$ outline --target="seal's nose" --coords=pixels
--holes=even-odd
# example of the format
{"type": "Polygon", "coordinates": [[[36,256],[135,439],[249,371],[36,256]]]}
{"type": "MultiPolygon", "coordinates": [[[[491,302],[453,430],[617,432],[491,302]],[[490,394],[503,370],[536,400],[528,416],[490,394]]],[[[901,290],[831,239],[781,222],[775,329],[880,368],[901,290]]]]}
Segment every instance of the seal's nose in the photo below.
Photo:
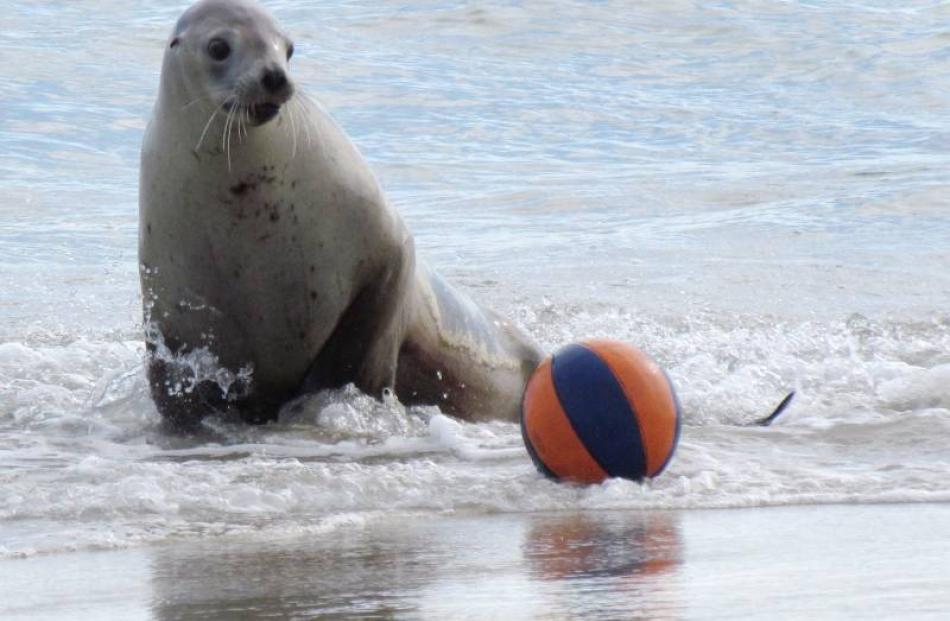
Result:
{"type": "Polygon", "coordinates": [[[286,74],[282,68],[269,68],[264,71],[261,79],[261,83],[265,90],[272,94],[286,88],[288,82],[286,74]]]}

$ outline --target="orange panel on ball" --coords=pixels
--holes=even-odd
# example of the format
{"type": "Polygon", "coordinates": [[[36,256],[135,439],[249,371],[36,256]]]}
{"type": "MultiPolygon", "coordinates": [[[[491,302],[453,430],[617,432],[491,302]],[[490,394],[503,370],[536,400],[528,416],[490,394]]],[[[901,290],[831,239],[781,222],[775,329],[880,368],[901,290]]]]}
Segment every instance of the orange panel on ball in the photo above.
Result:
{"type": "Polygon", "coordinates": [[[551,373],[551,359],[547,358],[534,373],[526,388],[523,403],[524,418],[523,423],[527,436],[540,460],[556,477],[587,483],[597,483],[607,479],[608,475],[593,458],[578,438],[558,399],[551,373]]]}

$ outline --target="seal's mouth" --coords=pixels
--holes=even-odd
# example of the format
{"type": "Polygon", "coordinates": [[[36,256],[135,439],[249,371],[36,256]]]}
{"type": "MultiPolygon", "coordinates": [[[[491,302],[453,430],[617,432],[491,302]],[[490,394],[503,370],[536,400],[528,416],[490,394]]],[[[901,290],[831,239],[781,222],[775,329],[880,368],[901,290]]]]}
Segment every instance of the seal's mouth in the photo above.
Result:
{"type": "Polygon", "coordinates": [[[248,110],[251,117],[258,125],[262,125],[268,122],[277,116],[281,107],[279,104],[268,102],[264,103],[254,104],[249,106],[248,110]]]}
{"type": "Polygon", "coordinates": [[[245,104],[241,104],[232,100],[230,100],[221,105],[225,111],[230,112],[236,108],[238,109],[238,113],[246,113],[248,118],[254,126],[260,126],[272,120],[279,114],[282,104],[273,102],[264,102],[245,104]]]}

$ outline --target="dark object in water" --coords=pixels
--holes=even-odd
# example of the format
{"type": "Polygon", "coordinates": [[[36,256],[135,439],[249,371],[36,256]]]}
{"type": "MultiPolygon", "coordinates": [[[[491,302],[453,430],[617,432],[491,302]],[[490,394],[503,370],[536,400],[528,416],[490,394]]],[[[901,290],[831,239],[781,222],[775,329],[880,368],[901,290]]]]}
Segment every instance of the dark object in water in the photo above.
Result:
{"type": "Polygon", "coordinates": [[[770,415],[767,416],[754,422],[754,425],[761,426],[770,426],[772,422],[776,419],[785,411],[795,395],[795,391],[792,391],[783,399],[770,415]]]}

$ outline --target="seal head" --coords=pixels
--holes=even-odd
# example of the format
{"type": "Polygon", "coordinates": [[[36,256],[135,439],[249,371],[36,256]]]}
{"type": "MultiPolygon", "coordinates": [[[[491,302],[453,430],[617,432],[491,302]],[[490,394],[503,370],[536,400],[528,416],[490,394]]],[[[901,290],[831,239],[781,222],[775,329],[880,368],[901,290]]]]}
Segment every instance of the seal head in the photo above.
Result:
{"type": "Polygon", "coordinates": [[[274,119],[294,94],[295,88],[288,72],[288,63],[294,52],[293,41],[282,32],[272,16],[256,4],[242,0],[205,0],[189,8],[180,18],[170,40],[166,61],[178,65],[178,70],[164,74],[179,77],[179,96],[191,102],[203,102],[219,107],[231,116],[252,126],[262,125],[274,119]]]}

